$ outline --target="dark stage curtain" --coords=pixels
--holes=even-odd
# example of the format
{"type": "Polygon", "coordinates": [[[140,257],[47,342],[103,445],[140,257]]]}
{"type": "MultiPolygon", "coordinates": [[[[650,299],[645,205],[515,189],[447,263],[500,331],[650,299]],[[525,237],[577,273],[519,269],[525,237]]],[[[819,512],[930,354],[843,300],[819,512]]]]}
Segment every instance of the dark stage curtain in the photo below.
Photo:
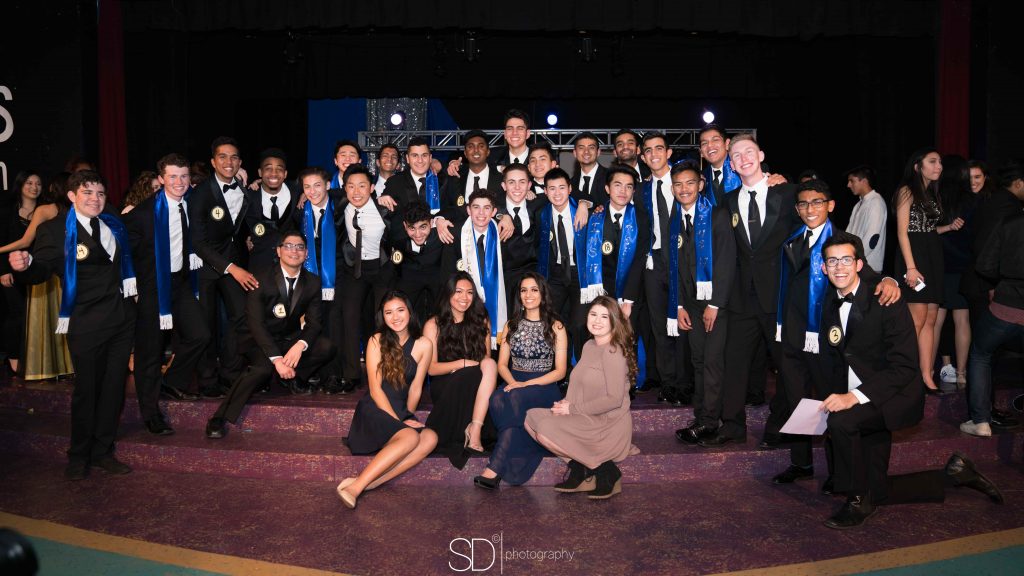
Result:
{"type": "Polygon", "coordinates": [[[98,113],[99,121],[100,171],[107,180],[108,202],[116,206],[120,205],[123,196],[129,185],[126,123],[125,112],[125,80],[121,0],[99,0],[98,46],[98,113]]]}
{"type": "Polygon", "coordinates": [[[940,12],[941,21],[938,48],[938,67],[937,100],[938,148],[945,154],[957,154],[965,157],[969,156],[970,112],[971,8],[971,0],[942,0],[940,12]]]}

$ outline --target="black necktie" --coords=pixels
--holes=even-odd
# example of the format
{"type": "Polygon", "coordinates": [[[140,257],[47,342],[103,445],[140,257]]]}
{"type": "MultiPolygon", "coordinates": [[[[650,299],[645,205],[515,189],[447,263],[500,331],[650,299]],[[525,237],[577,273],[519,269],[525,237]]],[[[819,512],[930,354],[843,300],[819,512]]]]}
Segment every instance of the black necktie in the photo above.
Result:
{"type": "Polygon", "coordinates": [[[761,220],[759,208],[756,199],[757,192],[751,189],[749,192],[750,197],[748,211],[748,221],[749,235],[751,244],[755,243],[761,231],[761,220]]]}
{"type": "Polygon", "coordinates": [[[417,195],[421,197],[422,198],[425,192],[424,190],[425,186],[425,177],[422,177],[418,179],[419,185],[417,191],[417,195]]]}
{"type": "Polygon", "coordinates": [[[582,192],[585,197],[590,197],[590,188],[591,176],[583,176],[583,188],[582,192]]]}
{"type": "Polygon", "coordinates": [[[799,251],[797,254],[797,263],[799,267],[807,257],[809,253],[810,245],[810,239],[813,233],[811,230],[807,230],[804,238],[800,241],[799,246],[799,251]]]}
{"type": "Polygon", "coordinates": [[[182,255],[182,265],[180,270],[187,270],[188,254],[187,246],[189,245],[189,230],[185,208],[183,203],[179,203],[178,208],[180,223],[182,238],[181,237],[182,255]]]}
{"type": "Polygon", "coordinates": [[[517,234],[522,235],[523,231],[523,224],[521,219],[520,214],[521,207],[517,206],[513,208],[513,221],[514,229],[517,234]]]}
{"type": "Polygon", "coordinates": [[[97,217],[92,217],[90,220],[91,236],[98,247],[101,253],[109,259],[110,255],[106,252],[101,239],[100,219],[97,217]]]}
{"type": "Polygon", "coordinates": [[[358,220],[360,213],[357,209],[353,215],[353,227],[356,231],[355,257],[354,268],[354,277],[358,280],[361,276],[362,248],[362,230],[359,224],[358,220]]]}
{"type": "Polygon", "coordinates": [[[276,195],[269,197],[272,204],[271,208],[270,217],[272,221],[276,224],[278,221],[280,216],[278,207],[276,203],[277,197],[276,195]]]}
{"type": "Polygon", "coordinates": [[[239,188],[238,187],[238,181],[231,182],[233,183],[223,185],[223,192],[226,193],[230,190],[239,188]]]}
{"type": "Polygon", "coordinates": [[[568,277],[571,264],[567,238],[565,231],[563,215],[560,214],[558,218],[557,236],[558,246],[561,262],[567,278],[568,277]]]}
{"type": "Polygon", "coordinates": [[[290,304],[294,290],[295,283],[298,278],[286,277],[287,283],[286,299],[288,300],[289,307],[290,309],[290,304]]]}
{"type": "Polygon", "coordinates": [[[473,192],[479,191],[480,189],[480,176],[474,176],[473,192]]]}
{"type": "Polygon", "coordinates": [[[476,243],[477,247],[478,275],[482,280],[485,268],[485,248],[484,241],[485,235],[481,233],[477,238],[477,242],[476,243]]]}
{"type": "Polygon", "coordinates": [[[655,192],[658,210],[659,224],[659,232],[660,246],[662,249],[667,248],[666,243],[668,239],[668,224],[670,215],[666,201],[662,192],[663,186],[663,182],[659,179],[657,183],[655,192]]]}
{"type": "Polygon", "coordinates": [[[716,189],[720,187],[722,182],[721,183],[722,170],[717,169],[713,169],[713,184],[716,189]]]}
{"type": "Polygon", "coordinates": [[[325,213],[325,208],[319,208],[319,218],[316,223],[315,232],[315,238],[320,238],[321,236],[322,227],[325,213]]]}
{"type": "Polygon", "coordinates": [[[520,160],[518,158],[514,157],[512,159],[512,163],[513,165],[517,164],[521,164],[520,160]]]}
{"type": "Polygon", "coordinates": [[[693,234],[692,217],[690,214],[685,214],[685,230],[686,236],[688,240],[693,238],[693,234]]]}
{"type": "Polygon", "coordinates": [[[622,213],[617,213],[613,215],[614,223],[618,232],[621,234],[622,227],[622,223],[621,221],[622,217],[622,213]]]}

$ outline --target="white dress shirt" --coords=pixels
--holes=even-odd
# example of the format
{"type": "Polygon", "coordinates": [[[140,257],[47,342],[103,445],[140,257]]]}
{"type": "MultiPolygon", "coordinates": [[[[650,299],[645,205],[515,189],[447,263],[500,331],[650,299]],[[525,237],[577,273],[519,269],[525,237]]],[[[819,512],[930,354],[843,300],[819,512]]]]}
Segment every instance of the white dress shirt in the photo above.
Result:
{"type": "Polygon", "coordinates": [[[660,249],[662,244],[660,236],[661,232],[659,224],[660,217],[656,195],[658,187],[658,182],[662,181],[662,188],[661,192],[666,204],[670,211],[673,205],[674,199],[672,192],[671,170],[668,170],[661,178],[657,177],[652,173],[651,179],[652,193],[652,209],[653,213],[652,222],[656,223],[653,227],[654,233],[651,249],[656,250],[660,249]]]}
{"type": "Polygon", "coordinates": [[[224,182],[215,173],[214,177],[225,199],[232,222],[237,222],[244,199],[244,191],[242,183],[236,179],[237,186],[227,192],[224,192],[224,186],[232,184],[229,182],[224,182]]]}
{"type": "MultiPolygon", "coordinates": [[[[851,365],[848,370],[848,390],[856,396],[861,404],[866,403],[870,401],[864,394],[857,389],[862,383],[861,379],[857,376],[851,365]]],[[[843,302],[839,310],[840,318],[844,335],[847,333],[847,325],[852,303],[848,302],[843,302]]],[[[860,281],[858,277],[857,282],[850,294],[855,295],[860,286],[860,281]]],[[[838,292],[840,299],[844,296],[838,292]]]]}
{"type": "Polygon", "coordinates": [[[884,198],[873,190],[861,198],[853,208],[848,225],[847,231],[861,238],[867,262],[876,271],[881,271],[886,242],[887,207],[884,198]]]}
{"type": "Polygon", "coordinates": [[[525,199],[519,204],[514,203],[506,197],[506,206],[508,213],[508,217],[513,217],[516,215],[515,208],[519,208],[519,212],[518,215],[522,223],[522,233],[526,234],[530,228],[530,218],[525,199]]]}
{"type": "Polygon", "coordinates": [[[168,225],[170,252],[170,261],[171,265],[170,270],[173,273],[179,272],[185,264],[185,258],[181,226],[181,218],[178,206],[183,206],[186,216],[186,224],[188,223],[187,216],[188,208],[187,204],[183,199],[180,201],[175,200],[165,193],[168,209],[168,225]]]}
{"type": "Polygon", "coordinates": [[[596,163],[589,172],[581,172],[577,183],[577,187],[581,192],[584,191],[584,177],[589,177],[589,192],[593,193],[594,190],[596,173],[600,164],[596,163]]]}
{"type": "MultiPolygon", "coordinates": [[[[282,266],[281,272],[285,280],[286,287],[287,286],[289,278],[294,278],[295,282],[292,288],[293,295],[299,288],[300,284],[301,270],[300,273],[294,276],[290,276],[287,271],[282,266]]],[[[308,342],[301,339],[297,341],[303,345],[303,351],[308,350],[308,342]]],[[[277,359],[283,356],[270,356],[269,359],[272,363],[277,359]]],[[[289,302],[286,306],[290,306],[289,302]]]]}
{"type": "MultiPolygon", "coordinates": [[[[109,259],[113,262],[117,245],[112,233],[108,226],[101,218],[99,221],[100,229],[100,243],[108,255],[109,259]]],[[[91,236],[91,227],[90,218],[77,211],[76,212],[76,217],[79,222],[91,236]]]]}
{"type": "Polygon", "coordinates": [[[756,192],[755,200],[757,204],[759,212],[762,227],[766,216],[766,200],[768,187],[767,182],[767,175],[764,178],[752,187],[743,186],[738,197],[738,206],[742,224],[746,231],[748,239],[750,238],[750,233],[748,221],[750,196],[749,191],[752,190],[756,192]]]}
{"type": "Polygon", "coordinates": [[[356,230],[353,224],[355,214],[359,212],[359,224],[362,231],[361,260],[377,260],[380,255],[380,245],[385,229],[385,224],[375,206],[372,202],[368,202],[358,209],[351,204],[346,205],[345,214],[348,237],[351,244],[356,245],[356,230]]]}
{"type": "Polygon", "coordinates": [[[272,206],[271,198],[276,196],[276,204],[280,215],[283,215],[285,211],[291,202],[291,194],[287,184],[282,184],[281,188],[276,195],[272,195],[265,190],[261,188],[261,197],[263,214],[265,218],[270,219],[272,206]]]}
{"type": "Polygon", "coordinates": [[[385,187],[387,179],[378,173],[376,181],[374,185],[374,192],[375,196],[379,198],[383,194],[385,187]]]}
{"type": "MultiPolygon", "coordinates": [[[[575,262],[574,253],[574,238],[573,219],[571,214],[570,205],[567,203],[562,212],[558,212],[554,206],[551,206],[552,214],[552,223],[553,227],[558,227],[558,218],[561,214],[563,218],[563,227],[568,246],[568,251],[571,260],[570,265],[575,262]]],[[[556,262],[562,265],[560,248],[556,252],[556,262]]],[[[558,239],[557,230],[554,230],[555,236],[552,243],[557,245],[558,239]]]]}
{"type": "Polygon", "coordinates": [[[468,205],[470,197],[474,189],[474,183],[476,178],[479,177],[479,188],[486,191],[489,178],[489,166],[485,165],[484,169],[479,173],[474,173],[471,168],[467,173],[467,176],[464,189],[464,194],[466,205],[468,205]]]}

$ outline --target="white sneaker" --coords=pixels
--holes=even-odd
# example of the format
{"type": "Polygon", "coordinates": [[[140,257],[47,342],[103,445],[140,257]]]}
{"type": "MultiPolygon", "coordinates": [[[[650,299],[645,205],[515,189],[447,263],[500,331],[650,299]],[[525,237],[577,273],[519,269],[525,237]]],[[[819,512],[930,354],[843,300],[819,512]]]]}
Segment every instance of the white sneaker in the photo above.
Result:
{"type": "Polygon", "coordinates": [[[956,384],[957,382],[957,373],[955,368],[951,364],[947,364],[942,367],[939,373],[941,381],[945,383],[956,384]]]}
{"type": "Polygon", "coordinates": [[[960,425],[960,430],[965,433],[976,436],[983,437],[991,437],[992,433],[990,424],[986,422],[986,423],[975,424],[972,420],[968,420],[960,425]]]}

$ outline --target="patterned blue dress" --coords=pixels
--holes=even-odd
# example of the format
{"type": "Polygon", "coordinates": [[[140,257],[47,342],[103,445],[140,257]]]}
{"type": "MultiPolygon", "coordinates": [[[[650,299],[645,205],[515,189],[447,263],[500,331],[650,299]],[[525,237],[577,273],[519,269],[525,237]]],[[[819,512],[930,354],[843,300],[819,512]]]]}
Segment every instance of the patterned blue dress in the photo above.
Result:
{"type": "MultiPolygon", "coordinates": [[[[510,485],[519,485],[529,480],[544,457],[548,452],[531,438],[524,428],[525,413],[532,408],[549,408],[562,397],[556,383],[541,385],[532,385],[505,392],[500,384],[491,397],[489,403],[489,414],[498,431],[498,439],[491,455],[488,467],[510,485]]],[[[554,367],[555,352],[544,338],[544,327],[542,322],[523,319],[516,330],[509,338],[511,355],[509,368],[516,381],[523,382],[550,372],[554,367]]]]}

